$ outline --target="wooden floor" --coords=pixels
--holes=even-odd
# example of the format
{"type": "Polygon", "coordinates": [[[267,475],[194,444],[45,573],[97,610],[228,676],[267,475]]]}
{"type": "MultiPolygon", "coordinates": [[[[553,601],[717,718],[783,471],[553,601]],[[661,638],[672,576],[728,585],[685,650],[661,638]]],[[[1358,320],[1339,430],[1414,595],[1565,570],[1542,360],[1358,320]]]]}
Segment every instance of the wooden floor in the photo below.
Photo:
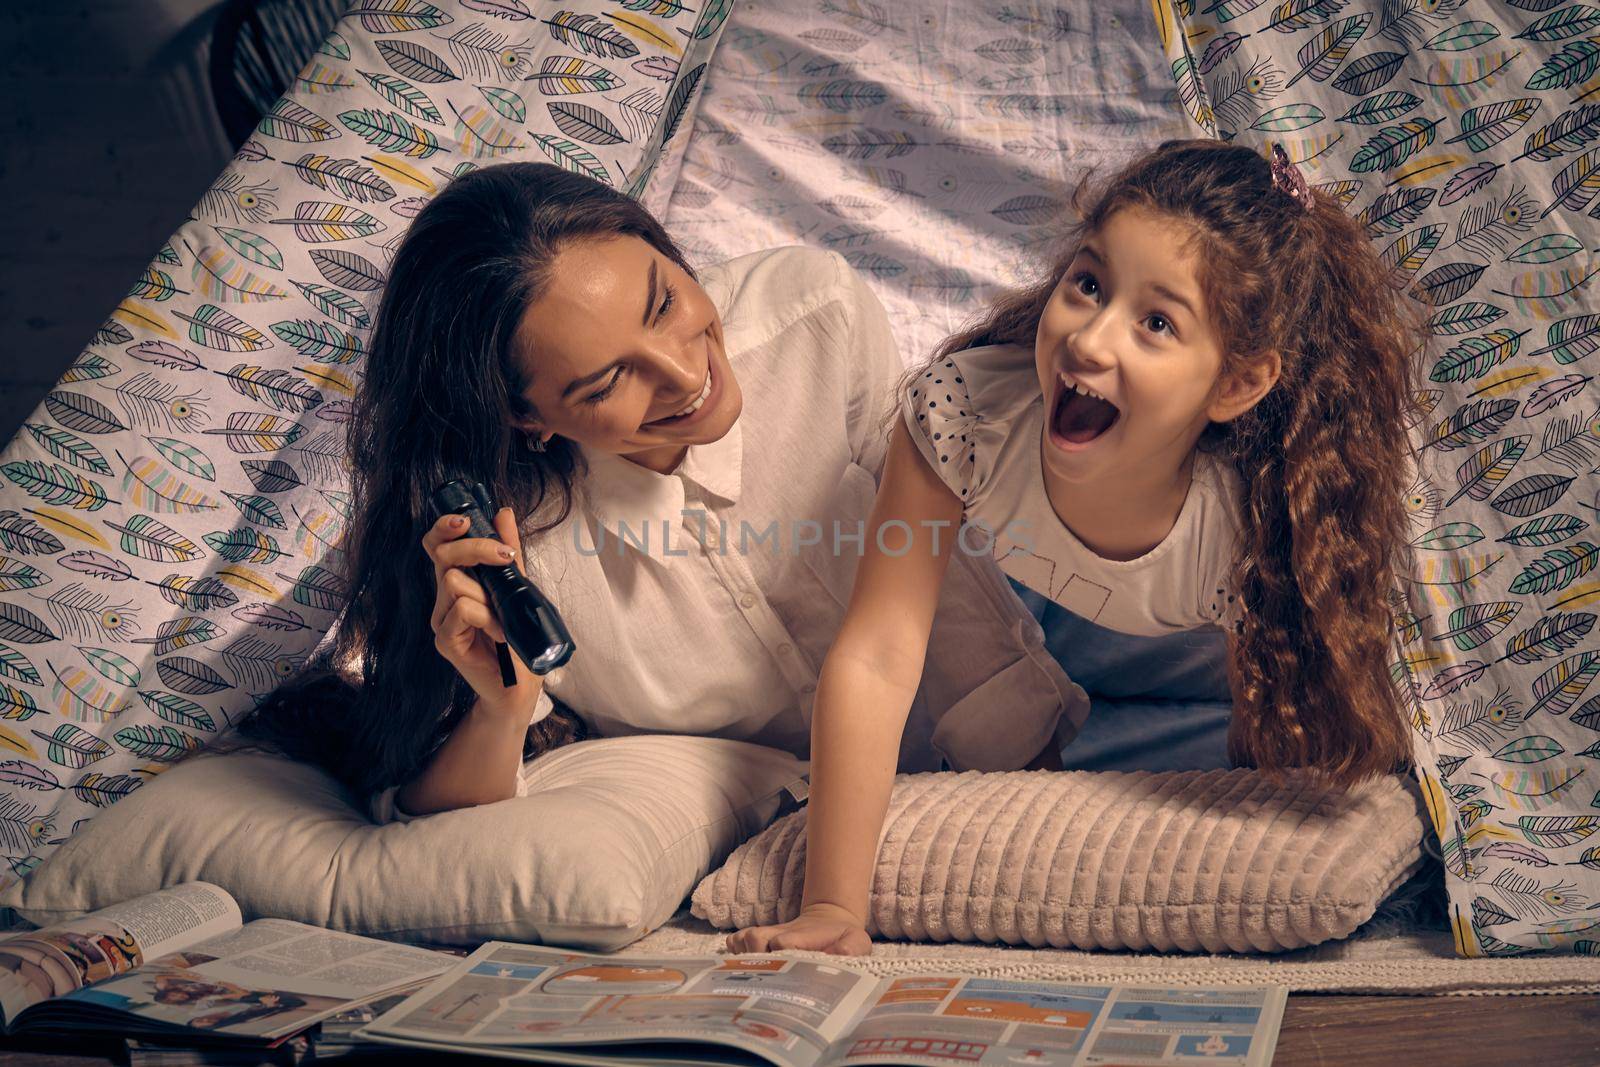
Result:
{"type": "MultiPolygon", "coordinates": [[[[1355,1067],[1361,1065],[1412,1067],[1600,1067],[1600,996],[1413,997],[1291,995],[1273,1067],[1355,1067]]],[[[0,1065],[30,1067],[100,1067],[121,1063],[119,1043],[86,1045],[73,1054],[50,1045],[34,1044],[26,1052],[15,1042],[0,1043],[0,1065]]],[[[487,1062],[427,1055],[428,1063],[487,1062]]]]}
{"type": "Polygon", "coordinates": [[[1291,995],[1273,1064],[1277,1067],[1333,1067],[1370,1064],[1410,1067],[1600,1067],[1600,999],[1592,995],[1495,997],[1396,997],[1291,995]]]}

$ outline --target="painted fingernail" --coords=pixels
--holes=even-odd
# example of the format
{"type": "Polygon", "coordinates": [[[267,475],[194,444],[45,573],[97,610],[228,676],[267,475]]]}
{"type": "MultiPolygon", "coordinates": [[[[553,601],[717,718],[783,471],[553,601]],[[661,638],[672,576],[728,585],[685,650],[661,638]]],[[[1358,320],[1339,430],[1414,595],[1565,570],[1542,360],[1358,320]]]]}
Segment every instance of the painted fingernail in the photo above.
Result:
{"type": "Polygon", "coordinates": [[[508,547],[501,547],[498,551],[498,553],[503,559],[510,560],[514,558],[514,552],[508,547]]]}
{"type": "Polygon", "coordinates": [[[466,522],[465,516],[455,515],[450,520],[450,525],[453,527],[458,527],[463,526],[466,522]]]}

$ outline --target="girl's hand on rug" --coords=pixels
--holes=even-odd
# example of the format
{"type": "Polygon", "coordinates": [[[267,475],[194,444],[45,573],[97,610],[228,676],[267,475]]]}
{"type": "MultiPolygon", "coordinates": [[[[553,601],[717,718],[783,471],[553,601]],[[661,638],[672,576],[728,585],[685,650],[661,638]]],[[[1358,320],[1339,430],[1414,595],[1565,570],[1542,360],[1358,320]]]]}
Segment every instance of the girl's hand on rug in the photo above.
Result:
{"type": "Polygon", "coordinates": [[[860,920],[846,910],[830,904],[809,905],[792,921],[777,925],[745,928],[727,937],[727,949],[731,952],[766,952],[787,949],[813,950],[842,955],[869,955],[872,949],[871,940],[860,920]]]}
{"type": "Polygon", "coordinates": [[[461,515],[444,515],[425,533],[422,544],[434,564],[437,596],[431,618],[437,651],[452,664],[478,695],[478,709],[520,718],[522,725],[532,718],[543,682],[513,653],[518,684],[512,688],[503,685],[495,643],[505,641],[505,634],[489,605],[486,589],[465,568],[484,563],[501,566],[514,561],[519,570],[524,569],[517,524],[511,508],[502,508],[492,518],[499,539],[464,537],[468,527],[461,515]]]}

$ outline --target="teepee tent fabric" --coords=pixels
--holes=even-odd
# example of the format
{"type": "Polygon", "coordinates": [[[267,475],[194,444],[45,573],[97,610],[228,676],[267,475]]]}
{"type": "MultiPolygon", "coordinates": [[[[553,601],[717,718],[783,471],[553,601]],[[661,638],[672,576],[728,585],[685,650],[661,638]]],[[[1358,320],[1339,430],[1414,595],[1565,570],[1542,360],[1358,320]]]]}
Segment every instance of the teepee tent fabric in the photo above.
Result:
{"type": "Polygon", "coordinates": [[[1156,0],[1156,16],[1182,103],[1198,131],[1264,150],[1279,143],[1313,184],[1355,212],[1402,281],[1433,306],[1424,363],[1426,420],[1418,429],[1418,476],[1406,499],[1413,518],[1412,567],[1402,578],[1394,644],[1394,676],[1414,728],[1417,769],[1443,849],[1458,951],[1470,957],[1550,949],[1595,954],[1600,944],[1600,715],[1600,642],[1593,605],[1600,599],[1593,474],[1600,459],[1600,387],[1584,362],[1600,345],[1600,316],[1593,314],[1600,190],[1599,9],[1544,0],[1451,0],[1434,4],[1331,0],[1228,0],[1197,10],[1192,0],[1156,0]]]}
{"type": "Polygon", "coordinates": [[[628,190],[663,208],[698,87],[730,6],[723,0],[700,5],[494,0],[356,0],[336,27],[7,448],[0,469],[0,888],[25,875],[86,820],[211,739],[303,662],[345,601],[338,556],[349,511],[343,433],[387,265],[410,220],[443,184],[479,165],[515,160],[548,161],[628,190]]]}

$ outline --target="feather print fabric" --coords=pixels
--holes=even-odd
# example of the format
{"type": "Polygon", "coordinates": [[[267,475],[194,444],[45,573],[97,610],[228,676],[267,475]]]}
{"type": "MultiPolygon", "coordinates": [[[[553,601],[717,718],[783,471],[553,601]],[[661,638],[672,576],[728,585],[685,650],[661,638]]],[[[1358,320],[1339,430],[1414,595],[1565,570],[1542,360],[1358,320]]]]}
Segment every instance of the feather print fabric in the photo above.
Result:
{"type": "Polygon", "coordinates": [[[1429,415],[1418,431],[1419,478],[1407,500],[1413,517],[1412,566],[1397,594],[1393,676],[1413,726],[1419,775],[1443,849],[1458,951],[1475,956],[1550,950],[1600,955],[1600,685],[1600,635],[1595,632],[1600,590],[1595,474],[1600,460],[1600,389],[1585,361],[1600,345],[1592,279],[1600,264],[1600,43],[1600,8],[1547,0],[1395,0],[1196,9],[1188,0],[1153,0],[1156,18],[1188,118],[1208,133],[1265,150],[1279,143],[1312,182],[1357,214],[1396,271],[1434,306],[1423,396],[1429,415]]]}
{"type": "Polygon", "coordinates": [[[645,186],[686,110],[727,15],[727,3],[623,5],[596,0],[534,6],[514,0],[358,0],[111,315],[0,458],[0,888],[15,882],[92,816],[212,739],[306,659],[345,600],[340,548],[349,514],[342,436],[387,265],[410,217],[447,182],[477,166],[511,159],[549,161],[636,192],[645,186]]]}

